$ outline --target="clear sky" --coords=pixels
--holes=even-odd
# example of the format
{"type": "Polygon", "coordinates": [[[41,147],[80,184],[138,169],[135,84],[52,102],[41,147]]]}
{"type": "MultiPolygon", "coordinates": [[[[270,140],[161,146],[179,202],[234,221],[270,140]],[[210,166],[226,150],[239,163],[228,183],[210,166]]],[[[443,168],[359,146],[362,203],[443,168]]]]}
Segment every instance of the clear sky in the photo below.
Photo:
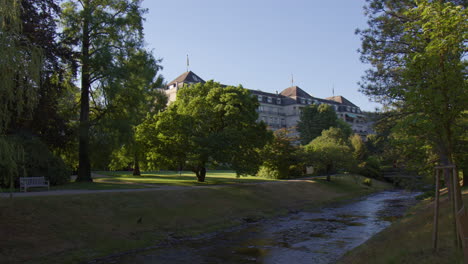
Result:
{"type": "Polygon", "coordinates": [[[291,74],[293,74],[294,83],[313,96],[323,98],[331,96],[333,86],[336,95],[342,95],[356,104],[363,110],[372,111],[379,105],[369,102],[367,97],[360,93],[358,84],[364,72],[370,65],[361,64],[357,50],[360,46],[359,36],[354,35],[355,28],[365,28],[366,19],[363,13],[364,0],[338,0],[334,1],[312,0],[144,0],[143,7],[148,8],[145,25],[145,37],[148,47],[156,57],[162,58],[163,74],[167,81],[171,81],[186,71],[186,55],[189,55],[190,69],[206,81],[212,79],[223,84],[234,85],[242,84],[246,88],[270,92],[281,91],[291,85],[291,74]]]}

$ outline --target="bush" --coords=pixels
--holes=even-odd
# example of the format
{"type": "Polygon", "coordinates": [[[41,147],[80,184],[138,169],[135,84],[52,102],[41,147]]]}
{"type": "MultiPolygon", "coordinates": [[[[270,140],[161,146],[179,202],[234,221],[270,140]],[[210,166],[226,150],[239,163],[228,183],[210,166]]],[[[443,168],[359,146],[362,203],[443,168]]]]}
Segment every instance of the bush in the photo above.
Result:
{"type": "Polygon", "coordinates": [[[372,179],[368,178],[365,178],[362,183],[365,185],[370,187],[371,185],[372,187],[372,179]]]}
{"type": "Polygon", "coordinates": [[[376,157],[370,156],[366,161],[359,164],[357,172],[362,175],[367,177],[374,178],[378,178],[381,176],[380,167],[380,163],[376,157]]]}
{"type": "Polygon", "coordinates": [[[288,178],[303,177],[305,173],[304,172],[304,168],[302,164],[298,164],[300,165],[291,165],[289,168],[289,173],[288,178]]]}
{"type": "Polygon", "coordinates": [[[258,172],[257,171],[257,176],[260,177],[275,179],[280,179],[280,174],[278,170],[273,169],[266,166],[261,166],[258,172]]]}

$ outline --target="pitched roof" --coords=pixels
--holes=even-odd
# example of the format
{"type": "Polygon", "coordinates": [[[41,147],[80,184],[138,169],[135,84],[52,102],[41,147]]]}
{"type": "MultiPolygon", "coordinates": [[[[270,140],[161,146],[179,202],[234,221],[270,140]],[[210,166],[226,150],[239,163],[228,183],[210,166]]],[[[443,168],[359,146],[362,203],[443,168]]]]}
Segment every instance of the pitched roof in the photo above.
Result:
{"type": "Polygon", "coordinates": [[[342,96],[335,96],[326,98],[328,100],[334,101],[344,105],[355,107],[357,107],[357,106],[342,96]]]}
{"type": "Polygon", "coordinates": [[[286,89],[281,92],[281,95],[289,97],[296,97],[309,98],[313,98],[313,97],[303,90],[297,86],[293,86],[286,89]]]}
{"type": "Polygon", "coordinates": [[[200,83],[204,83],[206,82],[197,75],[191,71],[189,71],[182,74],[175,79],[166,85],[169,86],[175,83],[197,83],[202,82],[200,83]]]}

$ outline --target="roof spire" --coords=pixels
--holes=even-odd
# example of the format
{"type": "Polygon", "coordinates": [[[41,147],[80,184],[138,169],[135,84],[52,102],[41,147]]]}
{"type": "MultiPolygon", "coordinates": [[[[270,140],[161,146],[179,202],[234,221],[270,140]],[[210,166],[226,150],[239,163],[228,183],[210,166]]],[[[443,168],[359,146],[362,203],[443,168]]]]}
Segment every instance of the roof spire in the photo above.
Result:
{"type": "Polygon", "coordinates": [[[291,87],[295,86],[294,85],[294,80],[292,72],[291,74],[291,87]]]}
{"type": "Polygon", "coordinates": [[[187,53],[186,59],[187,73],[189,70],[189,56],[187,53]]]}
{"type": "Polygon", "coordinates": [[[333,98],[335,96],[334,91],[334,86],[335,86],[333,82],[332,88],[332,92],[333,98]]]}

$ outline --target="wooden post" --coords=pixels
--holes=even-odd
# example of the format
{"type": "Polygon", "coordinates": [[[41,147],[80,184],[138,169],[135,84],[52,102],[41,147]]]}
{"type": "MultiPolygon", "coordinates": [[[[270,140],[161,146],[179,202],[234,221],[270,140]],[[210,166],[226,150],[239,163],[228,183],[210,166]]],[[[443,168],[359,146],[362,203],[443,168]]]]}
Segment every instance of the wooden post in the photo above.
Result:
{"type": "Polygon", "coordinates": [[[435,192],[434,211],[434,217],[433,236],[433,250],[436,251],[437,251],[438,228],[438,223],[439,203],[439,171],[436,167],[435,172],[435,179],[436,183],[435,192]]]}
{"type": "MultiPolygon", "coordinates": [[[[452,171],[452,175],[455,188],[454,189],[455,208],[454,215],[455,218],[458,217],[458,213],[463,207],[464,209],[463,203],[463,199],[461,193],[460,181],[459,179],[457,170],[455,165],[453,165],[452,171]]],[[[463,239],[465,238],[461,236],[460,230],[463,230],[460,226],[457,220],[458,219],[455,219],[457,224],[456,223],[457,233],[457,244],[458,248],[463,248],[462,238],[463,239]]]]}
{"type": "Polygon", "coordinates": [[[457,176],[455,172],[455,167],[454,167],[451,174],[449,168],[445,169],[447,170],[449,175],[452,174],[453,189],[452,193],[453,199],[453,217],[455,229],[455,237],[457,248],[460,248],[460,239],[458,230],[459,228],[457,224],[457,219],[456,221],[458,210],[459,210],[458,199],[458,194],[457,196],[459,186],[459,182],[456,176],[457,176]]]}

